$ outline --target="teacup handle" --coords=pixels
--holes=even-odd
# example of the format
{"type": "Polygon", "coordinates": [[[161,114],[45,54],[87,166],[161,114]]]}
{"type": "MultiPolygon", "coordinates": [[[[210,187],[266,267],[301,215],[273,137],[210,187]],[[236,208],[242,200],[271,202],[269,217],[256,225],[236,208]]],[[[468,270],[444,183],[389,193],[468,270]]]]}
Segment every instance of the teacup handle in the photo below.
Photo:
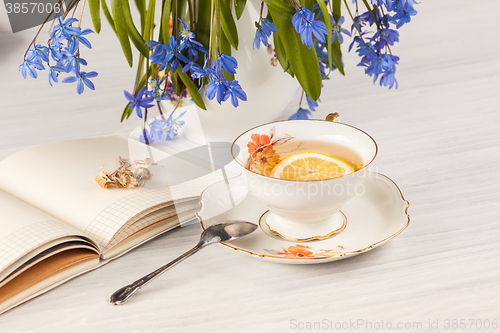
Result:
{"type": "Polygon", "coordinates": [[[325,121],[337,122],[335,121],[337,121],[339,117],[339,113],[337,112],[333,112],[335,113],[331,113],[326,116],[325,121]]]}

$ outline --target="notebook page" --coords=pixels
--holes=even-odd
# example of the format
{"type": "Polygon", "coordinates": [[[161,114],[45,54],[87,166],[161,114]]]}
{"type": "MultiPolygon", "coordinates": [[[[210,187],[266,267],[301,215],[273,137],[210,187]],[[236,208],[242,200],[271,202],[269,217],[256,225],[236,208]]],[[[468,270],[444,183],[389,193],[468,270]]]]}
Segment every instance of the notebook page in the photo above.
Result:
{"type": "Polygon", "coordinates": [[[0,190],[0,210],[1,214],[0,221],[0,276],[3,276],[2,272],[21,258],[27,254],[38,249],[44,245],[54,240],[69,236],[78,236],[83,234],[79,231],[63,223],[4,192],[0,190]]]}
{"type": "Polygon", "coordinates": [[[102,189],[95,180],[102,164],[107,172],[114,171],[117,167],[116,159],[120,156],[128,160],[129,149],[127,139],[119,136],[105,137],[82,139],[51,143],[27,149],[12,155],[0,163],[0,188],[9,193],[85,233],[102,247],[106,247],[118,230],[128,221],[151,209],[159,209],[176,199],[198,196],[209,185],[222,179],[221,175],[215,173],[168,187],[167,178],[172,179],[171,174],[166,177],[161,165],[155,166],[153,179],[144,188],[124,189],[120,188],[102,189]]]}

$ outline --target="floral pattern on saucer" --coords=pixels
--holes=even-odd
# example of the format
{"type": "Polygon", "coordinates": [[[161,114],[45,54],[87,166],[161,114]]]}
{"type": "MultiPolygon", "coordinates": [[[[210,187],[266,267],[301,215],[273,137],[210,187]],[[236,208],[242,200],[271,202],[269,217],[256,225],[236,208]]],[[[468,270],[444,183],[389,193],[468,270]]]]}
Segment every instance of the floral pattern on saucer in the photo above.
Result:
{"type": "Polygon", "coordinates": [[[261,175],[270,176],[272,170],[281,160],[280,155],[276,153],[275,147],[285,143],[295,138],[289,135],[279,138],[275,138],[276,128],[272,127],[269,135],[255,133],[251,135],[251,141],[247,143],[248,151],[250,155],[245,165],[246,168],[261,175]]]}
{"type": "Polygon", "coordinates": [[[345,252],[345,248],[338,244],[337,249],[331,250],[326,250],[322,249],[315,253],[311,251],[311,247],[299,244],[293,245],[295,246],[290,246],[286,249],[282,247],[282,251],[272,250],[265,249],[268,253],[286,258],[306,258],[323,257],[327,257],[336,256],[341,254],[345,252]]]}

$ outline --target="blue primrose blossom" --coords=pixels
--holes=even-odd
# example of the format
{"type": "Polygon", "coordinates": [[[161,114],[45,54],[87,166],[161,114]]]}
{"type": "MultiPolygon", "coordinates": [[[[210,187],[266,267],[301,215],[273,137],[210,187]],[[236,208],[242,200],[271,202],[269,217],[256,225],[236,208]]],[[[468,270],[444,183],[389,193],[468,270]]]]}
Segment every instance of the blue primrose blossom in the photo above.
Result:
{"type": "MultiPolygon", "coordinates": [[[[232,74],[236,74],[236,70],[238,66],[237,60],[233,57],[225,54],[219,54],[218,59],[219,64],[227,73],[232,74]]],[[[214,62],[213,67],[214,65],[214,69],[216,69],[216,62],[214,62]]]]}
{"type": "Polygon", "coordinates": [[[53,32],[54,36],[61,36],[67,39],[69,39],[76,35],[79,35],[81,29],[78,27],[73,27],[72,24],[78,22],[78,19],[72,18],[70,18],[66,19],[63,23],[63,15],[62,15],[58,17],[59,24],[55,25],[52,32],[53,32]]]}
{"type": "Polygon", "coordinates": [[[27,56],[28,58],[35,57],[40,59],[45,62],[49,63],[49,49],[48,47],[38,44],[33,48],[32,46],[28,51],[27,56]]]}
{"type": "Polygon", "coordinates": [[[187,111],[183,111],[178,117],[174,119],[172,115],[165,119],[161,119],[155,118],[151,124],[149,133],[145,132],[148,137],[149,141],[163,143],[168,140],[174,140],[176,137],[179,130],[185,123],[183,120],[180,120],[181,116],[182,118],[187,111]]]}
{"type": "Polygon", "coordinates": [[[257,27],[253,44],[253,48],[256,49],[255,48],[259,49],[260,47],[260,43],[264,44],[266,47],[270,45],[268,41],[268,39],[271,35],[272,32],[277,33],[277,30],[274,24],[266,18],[262,18],[261,20],[261,24],[256,23],[257,27]]]}
{"type": "Polygon", "coordinates": [[[392,46],[394,43],[399,41],[399,32],[395,30],[386,28],[388,29],[383,29],[377,30],[377,31],[370,40],[371,42],[375,42],[373,45],[376,50],[381,50],[387,45],[388,45],[392,46]]]}
{"type": "Polygon", "coordinates": [[[186,43],[179,43],[174,36],[171,36],[169,40],[169,44],[163,44],[152,40],[145,43],[150,49],[150,51],[153,51],[149,58],[152,64],[160,64],[158,71],[162,71],[166,68],[168,68],[175,72],[178,66],[180,65],[179,58],[183,61],[188,62],[190,61],[188,59],[180,53],[186,46],[186,43]]]}
{"type": "Polygon", "coordinates": [[[338,22],[335,21],[335,18],[331,17],[332,27],[332,43],[334,42],[337,37],[338,40],[340,45],[341,44],[343,43],[343,38],[342,33],[350,37],[351,37],[351,33],[347,30],[341,27],[345,20],[343,16],[341,16],[338,20],[338,22]]]}
{"type": "Polygon", "coordinates": [[[77,82],[77,90],[78,94],[82,94],[84,90],[84,85],[88,87],[89,89],[94,90],[95,90],[94,84],[88,79],[91,78],[95,77],[99,74],[98,73],[94,71],[87,73],[86,72],[82,72],[73,76],[68,77],[62,80],[63,83],[70,83],[77,82]]]}
{"type": "Polygon", "coordinates": [[[88,48],[90,49],[92,48],[91,44],[84,36],[91,33],[95,33],[90,29],[86,29],[76,34],[78,35],[74,35],[72,41],[75,42],[75,40],[84,45],[88,48]]]}
{"type": "Polygon", "coordinates": [[[298,111],[290,116],[288,119],[290,120],[307,119],[308,119],[311,114],[311,112],[310,110],[299,107],[298,111]]]}
{"type": "Polygon", "coordinates": [[[149,103],[153,102],[154,98],[149,96],[145,97],[146,88],[142,87],[139,91],[136,96],[135,96],[124,90],[124,92],[126,99],[130,102],[128,106],[129,108],[133,110],[135,108],[137,114],[139,118],[142,118],[142,112],[141,108],[142,108],[146,109],[154,106],[155,105],[149,103]]]}
{"type": "Polygon", "coordinates": [[[314,20],[314,13],[313,13],[304,7],[300,7],[297,11],[292,18],[292,23],[296,31],[301,35],[301,39],[302,43],[306,45],[310,49],[312,46],[312,35],[314,34],[315,37],[322,42],[325,42],[325,35],[329,35],[328,34],[325,23],[319,20],[314,20]]]}
{"type": "Polygon", "coordinates": [[[208,53],[202,44],[195,39],[195,34],[189,30],[188,26],[179,18],[178,20],[180,21],[184,29],[180,31],[179,39],[183,49],[186,47],[188,48],[188,56],[191,61],[196,61],[198,57],[198,53],[201,52],[208,54],[208,53]]]}
{"type": "Polygon", "coordinates": [[[168,77],[164,76],[161,78],[159,78],[155,80],[150,80],[150,85],[153,86],[151,90],[146,91],[146,94],[153,98],[154,100],[159,101],[168,99],[168,97],[165,93],[165,89],[161,87],[164,83],[168,77]]]}
{"type": "Polygon", "coordinates": [[[36,70],[44,70],[45,68],[42,63],[41,59],[35,55],[32,56],[32,57],[25,59],[21,65],[19,66],[19,70],[25,79],[28,73],[32,78],[37,78],[37,74],[36,70]]]}
{"type": "Polygon", "coordinates": [[[393,15],[392,20],[396,22],[396,28],[398,29],[405,24],[411,22],[411,16],[415,16],[417,13],[413,6],[418,3],[414,0],[400,0],[398,1],[387,1],[386,6],[389,12],[395,12],[394,17],[393,15]]]}
{"type": "Polygon", "coordinates": [[[71,73],[74,75],[63,79],[62,82],[69,83],[77,82],[77,93],[82,94],[86,85],[91,91],[95,89],[94,85],[89,79],[97,76],[97,72],[80,72],[80,65],[86,66],[87,62],[79,55],[79,45],[80,43],[91,49],[91,44],[84,36],[94,32],[89,29],[83,30],[79,27],[71,26],[79,20],[73,18],[69,18],[64,21],[61,15],[57,19],[58,24],[53,27],[51,36],[48,42],[48,47],[37,44],[29,49],[22,64],[18,67],[25,79],[27,74],[34,78],[38,78],[36,70],[45,70],[43,63],[47,64],[49,71],[49,83],[51,86],[59,81],[58,77],[60,73],[71,73]],[[53,61],[57,62],[55,64],[51,63],[53,61]]]}
{"type": "Polygon", "coordinates": [[[230,99],[233,106],[238,108],[239,102],[238,100],[247,101],[247,95],[239,84],[237,80],[232,80],[230,83],[223,75],[222,68],[229,74],[236,74],[236,69],[238,66],[236,59],[225,54],[218,54],[218,61],[213,63],[212,66],[206,61],[202,70],[197,69],[192,77],[201,79],[205,76],[209,76],[210,80],[205,89],[205,94],[209,100],[216,98],[219,105],[223,101],[230,99]]]}
{"type": "Polygon", "coordinates": [[[205,89],[205,94],[209,100],[216,98],[219,105],[224,99],[224,97],[229,86],[229,81],[219,74],[219,71],[215,71],[215,72],[211,77],[211,81],[207,85],[205,89]]]}
{"type": "Polygon", "coordinates": [[[60,72],[64,72],[65,70],[65,69],[57,65],[53,66],[50,66],[49,69],[49,83],[52,87],[53,86],[53,82],[57,83],[58,81],[58,76],[60,72]]]}
{"type": "Polygon", "coordinates": [[[191,77],[193,80],[198,79],[200,87],[201,90],[202,85],[203,87],[202,82],[204,77],[209,76],[209,77],[213,74],[213,70],[207,59],[205,57],[205,60],[203,68],[197,64],[192,64],[194,65],[190,67],[191,71],[191,77]]]}
{"type": "Polygon", "coordinates": [[[320,101],[318,98],[318,101],[315,101],[310,98],[306,94],[306,98],[308,106],[310,110],[315,111],[315,108],[318,107],[318,102],[320,101]]]}
{"type": "Polygon", "coordinates": [[[227,90],[223,99],[224,101],[226,100],[230,97],[231,98],[231,102],[234,107],[238,107],[239,103],[238,104],[238,99],[245,101],[247,100],[247,96],[239,84],[237,80],[233,80],[229,86],[227,90]]]}

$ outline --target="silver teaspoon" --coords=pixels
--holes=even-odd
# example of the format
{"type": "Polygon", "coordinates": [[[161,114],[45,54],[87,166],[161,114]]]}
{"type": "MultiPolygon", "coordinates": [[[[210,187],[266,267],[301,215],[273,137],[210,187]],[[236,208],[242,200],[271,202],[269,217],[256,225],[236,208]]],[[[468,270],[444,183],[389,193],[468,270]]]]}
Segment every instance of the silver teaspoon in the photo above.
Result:
{"type": "Polygon", "coordinates": [[[244,221],[233,220],[213,225],[204,230],[197,245],[182,255],[156,270],[132,283],[119,289],[111,295],[110,300],[111,304],[120,305],[124,303],[135,293],[142,287],[164,272],[180,262],[194,254],[207,245],[227,241],[233,240],[251,233],[257,229],[257,225],[256,224],[244,221]]]}

